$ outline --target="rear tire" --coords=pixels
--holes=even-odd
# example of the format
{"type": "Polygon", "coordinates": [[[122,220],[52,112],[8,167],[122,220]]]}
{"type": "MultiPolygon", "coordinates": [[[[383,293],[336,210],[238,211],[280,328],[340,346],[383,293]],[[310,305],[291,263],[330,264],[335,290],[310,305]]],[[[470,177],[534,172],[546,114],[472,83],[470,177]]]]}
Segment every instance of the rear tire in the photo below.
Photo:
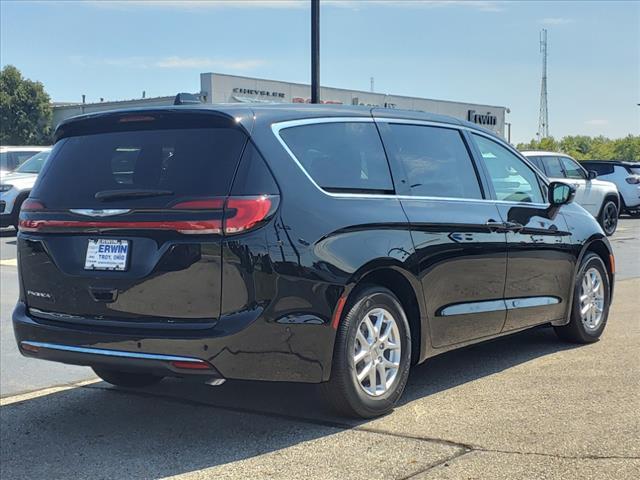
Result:
{"type": "Polygon", "coordinates": [[[164,377],[150,374],[126,372],[96,367],[92,367],[95,373],[103,380],[113,385],[123,387],[144,387],[156,384],[161,381],[164,377]]]}
{"type": "Polygon", "coordinates": [[[562,326],[554,326],[555,331],[561,339],[570,342],[583,344],[596,342],[602,334],[607,322],[610,303],[610,285],[606,267],[601,258],[593,252],[588,252],[583,259],[575,280],[573,300],[569,324],[562,326]]]}
{"type": "Polygon", "coordinates": [[[615,202],[611,200],[605,200],[602,210],[600,214],[599,222],[607,236],[611,236],[616,231],[618,220],[619,213],[618,208],[615,202]]]}
{"type": "Polygon", "coordinates": [[[15,201],[13,206],[12,217],[11,223],[17,232],[18,231],[19,225],[19,216],[22,204],[28,196],[28,194],[22,194],[22,196],[18,197],[15,201]]]}
{"type": "Polygon", "coordinates": [[[409,326],[404,310],[396,296],[388,289],[376,286],[367,286],[362,288],[348,305],[337,331],[334,352],[331,377],[328,382],[321,384],[321,389],[328,403],[341,415],[353,417],[370,418],[390,412],[402,394],[407,382],[411,360],[411,340],[409,326]]]}

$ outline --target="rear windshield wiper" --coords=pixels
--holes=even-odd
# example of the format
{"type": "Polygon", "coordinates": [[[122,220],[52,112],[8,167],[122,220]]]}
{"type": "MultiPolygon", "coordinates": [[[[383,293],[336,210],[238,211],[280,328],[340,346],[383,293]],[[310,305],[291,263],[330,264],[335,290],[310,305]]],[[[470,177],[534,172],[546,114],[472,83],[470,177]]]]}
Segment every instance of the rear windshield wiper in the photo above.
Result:
{"type": "Polygon", "coordinates": [[[142,189],[122,189],[118,190],[106,190],[98,192],[94,195],[95,199],[101,201],[106,201],[119,199],[151,197],[172,195],[175,192],[168,190],[156,190],[150,189],[146,190],[142,189]]]}

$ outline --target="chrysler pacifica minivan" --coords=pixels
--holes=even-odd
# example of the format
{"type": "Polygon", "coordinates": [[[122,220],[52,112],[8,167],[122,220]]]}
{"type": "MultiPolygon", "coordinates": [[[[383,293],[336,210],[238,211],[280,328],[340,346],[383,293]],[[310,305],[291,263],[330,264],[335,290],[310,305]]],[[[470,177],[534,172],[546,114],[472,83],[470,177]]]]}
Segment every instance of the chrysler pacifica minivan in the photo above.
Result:
{"type": "Polygon", "coordinates": [[[19,349],[25,356],[92,367],[102,379],[122,387],[146,386],[171,375],[216,384],[233,379],[318,383],[332,405],[344,415],[371,417],[388,412],[401,396],[411,366],[446,351],[543,324],[551,324],[562,340],[581,343],[597,341],[606,325],[615,271],[611,247],[594,217],[572,201],[574,187],[549,180],[500,137],[467,122],[429,114],[385,109],[317,105],[187,106],[93,113],[67,120],[56,129],[54,149],[21,213],[18,240],[20,296],[12,318],[19,349]]]}

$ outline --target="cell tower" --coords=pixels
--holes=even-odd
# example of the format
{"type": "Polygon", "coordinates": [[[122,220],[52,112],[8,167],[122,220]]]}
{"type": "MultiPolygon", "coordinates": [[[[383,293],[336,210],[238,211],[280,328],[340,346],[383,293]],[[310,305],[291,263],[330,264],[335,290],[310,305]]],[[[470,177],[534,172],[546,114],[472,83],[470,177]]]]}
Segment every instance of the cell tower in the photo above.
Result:
{"type": "Polygon", "coordinates": [[[538,140],[549,136],[548,113],[547,82],[547,30],[543,29],[540,33],[540,51],[542,54],[542,75],[540,100],[539,119],[538,132],[537,134],[538,140]]]}

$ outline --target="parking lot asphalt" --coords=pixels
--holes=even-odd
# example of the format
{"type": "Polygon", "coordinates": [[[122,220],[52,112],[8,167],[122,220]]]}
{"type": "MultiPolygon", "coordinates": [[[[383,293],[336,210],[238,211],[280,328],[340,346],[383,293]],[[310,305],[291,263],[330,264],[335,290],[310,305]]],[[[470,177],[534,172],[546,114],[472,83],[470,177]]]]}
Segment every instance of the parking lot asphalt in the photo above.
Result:
{"type": "Polygon", "coordinates": [[[10,263],[13,235],[5,234],[0,248],[1,322],[0,478],[169,478],[192,479],[210,478],[499,479],[535,478],[640,479],[640,318],[638,299],[640,292],[640,219],[623,219],[613,240],[619,275],[609,323],[601,341],[582,347],[559,342],[550,328],[539,328],[441,355],[413,369],[402,402],[390,415],[371,421],[350,421],[333,416],[319,400],[315,386],[231,381],[218,387],[167,380],[152,388],[129,390],[113,388],[93,377],[88,369],[25,359],[16,352],[9,318],[17,292],[15,267],[10,263]]]}

